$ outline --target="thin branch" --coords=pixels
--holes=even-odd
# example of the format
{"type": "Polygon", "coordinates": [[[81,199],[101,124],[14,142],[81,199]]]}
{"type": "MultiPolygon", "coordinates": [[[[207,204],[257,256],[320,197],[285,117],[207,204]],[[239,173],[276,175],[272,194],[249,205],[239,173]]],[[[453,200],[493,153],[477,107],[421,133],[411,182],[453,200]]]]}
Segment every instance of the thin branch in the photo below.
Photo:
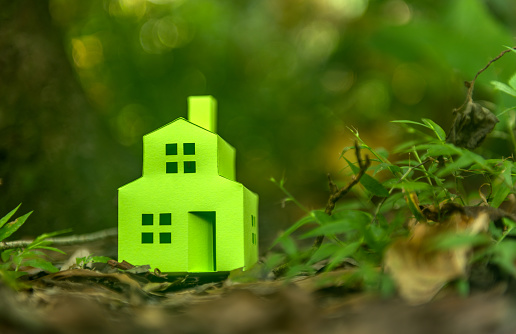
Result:
{"type": "MultiPolygon", "coordinates": [[[[80,244],[92,242],[115,236],[118,234],[117,228],[111,228],[87,234],[67,236],[63,237],[59,237],[44,239],[54,246],[60,246],[80,244]]],[[[18,240],[16,241],[0,242],[0,250],[3,250],[15,248],[22,248],[26,247],[31,244],[35,240],[18,240]]]]}
{"type": "Polygon", "coordinates": [[[511,48],[503,51],[497,56],[488,62],[482,69],[478,71],[472,81],[466,81],[465,84],[467,88],[468,86],[468,91],[466,97],[466,99],[462,105],[458,108],[454,109],[454,113],[459,111],[463,109],[468,103],[472,101],[472,97],[475,83],[478,76],[486,70],[487,70],[490,65],[498,60],[507,53],[516,50],[516,46],[511,48]]]}
{"type": "MultiPolygon", "coordinates": [[[[361,157],[360,147],[355,140],[355,151],[358,163],[360,169],[358,173],[347,186],[340,189],[337,187],[331,178],[330,174],[328,174],[328,179],[330,191],[330,195],[325,209],[325,213],[331,216],[337,202],[351,190],[353,186],[355,186],[366,172],[370,165],[370,158],[366,154],[364,162],[361,157]]],[[[312,254],[320,247],[324,239],[323,235],[316,237],[312,246],[311,253],[312,254]]]]}
{"type": "Polygon", "coordinates": [[[370,166],[370,161],[367,155],[365,157],[365,161],[361,161],[360,148],[357,142],[355,142],[355,150],[360,170],[359,172],[346,187],[339,189],[334,183],[331,178],[330,174],[328,174],[328,178],[330,189],[330,196],[327,203],[325,213],[331,216],[337,202],[345,195],[351,190],[351,188],[357,184],[370,166]]]}
{"type": "MultiPolygon", "coordinates": [[[[358,174],[354,176],[351,182],[347,186],[340,189],[338,187],[331,178],[330,174],[328,174],[328,180],[330,192],[330,196],[325,209],[325,213],[331,216],[337,202],[339,200],[349,192],[353,186],[355,186],[366,172],[370,165],[370,160],[367,154],[364,160],[362,160],[360,149],[357,141],[355,141],[355,151],[359,168],[360,168],[358,174]]],[[[309,252],[304,256],[309,259],[320,247],[324,239],[324,236],[317,236],[309,252]]],[[[283,263],[285,264],[280,265],[273,270],[273,273],[278,276],[284,273],[290,266],[290,262],[283,263]]]]}

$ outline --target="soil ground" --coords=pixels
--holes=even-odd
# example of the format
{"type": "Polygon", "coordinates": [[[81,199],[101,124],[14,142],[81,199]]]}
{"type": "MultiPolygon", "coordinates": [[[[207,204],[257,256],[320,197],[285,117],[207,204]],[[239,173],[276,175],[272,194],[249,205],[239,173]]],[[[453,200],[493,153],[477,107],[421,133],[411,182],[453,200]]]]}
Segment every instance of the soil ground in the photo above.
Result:
{"type": "MultiPolygon", "coordinates": [[[[262,280],[250,283],[240,282],[238,273],[233,273],[228,277],[215,277],[213,283],[198,277],[180,277],[166,279],[153,274],[121,272],[99,263],[94,269],[70,269],[53,274],[34,272],[26,278],[32,287],[18,292],[0,285],[0,333],[144,333],[213,333],[217,334],[250,333],[410,333],[516,333],[516,307],[512,285],[499,284],[484,291],[475,291],[467,298],[460,297],[451,289],[445,290],[432,302],[417,306],[408,305],[397,297],[384,298],[373,294],[351,290],[343,286],[340,279],[350,268],[308,277],[299,277],[293,280],[262,280]]],[[[112,255],[115,240],[107,240],[86,246],[97,254],[112,255]]],[[[67,254],[72,254],[78,247],[66,247],[67,254]]]]}

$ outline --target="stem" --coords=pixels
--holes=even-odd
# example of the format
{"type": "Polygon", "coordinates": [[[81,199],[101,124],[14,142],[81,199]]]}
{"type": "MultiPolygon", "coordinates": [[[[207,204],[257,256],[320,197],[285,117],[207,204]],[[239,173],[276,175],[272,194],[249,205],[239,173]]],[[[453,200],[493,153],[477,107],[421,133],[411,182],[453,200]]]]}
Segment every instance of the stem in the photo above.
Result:
{"type": "Polygon", "coordinates": [[[454,112],[457,112],[463,109],[468,103],[472,101],[472,98],[474,87],[476,80],[480,74],[486,70],[493,63],[498,60],[507,53],[516,50],[516,46],[511,48],[507,48],[509,49],[503,51],[497,56],[488,62],[482,69],[478,71],[472,81],[468,82],[465,82],[466,86],[468,87],[468,91],[464,102],[459,108],[455,109],[454,108],[454,112]]]}
{"type": "Polygon", "coordinates": [[[514,228],[515,227],[511,227],[509,228],[504,232],[500,238],[496,243],[497,244],[501,243],[505,238],[514,228]]]}
{"type": "MultiPolygon", "coordinates": [[[[413,152],[416,158],[424,172],[426,178],[428,182],[432,187],[433,185],[433,184],[430,177],[429,176],[425,167],[424,164],[422,166],[422,161],[419,156],[414,146],[413,148],[413,152]]],[[[435,193],[434,194],[435,196],[435,193]]]]}
{"type": "Polygon", "coordinates": [[[313,214],[306,208],[293,196],[290,193],[285,187],[284,189],[282,182],[279,183],[274,180],[274,184],[275,182],[281,190],[287,195],[287,198],[308,214],[313,216],[313,214]]]}
{"type": "MultiPolygon", "coordinates": [[[[76,235],[63,237],[49,238],[44,240],[51,243],[51,245],[58,246],[72,245],[91,242],[103,239],[114,236],[118,234],[117,228],[110,228],[112,229],[107,229],[88,234],[76,235]]],[[[18,240],[16,241],[4,242],[0,242],[0,250],[3,250],[15,248],[23,248],[28,246],[35,240],[18,240]]]]}
{"type": "MultiPolygon", "coordinates": [[[[407,170],[396,183],[396,184],[392,186],[390,190],[389,191],[389,195],[392,193],[395,188],[395,185],[396,185],[400,183],[415,169],[427,163],[432,159],[428,158],[423,161],[417,165],[412,167],[407,170]]],[[[375,211],[374,217],[372,223],[375,223],[380,210],[383,205],[388,197],[384,197],[379,203],[375,211]]]]}

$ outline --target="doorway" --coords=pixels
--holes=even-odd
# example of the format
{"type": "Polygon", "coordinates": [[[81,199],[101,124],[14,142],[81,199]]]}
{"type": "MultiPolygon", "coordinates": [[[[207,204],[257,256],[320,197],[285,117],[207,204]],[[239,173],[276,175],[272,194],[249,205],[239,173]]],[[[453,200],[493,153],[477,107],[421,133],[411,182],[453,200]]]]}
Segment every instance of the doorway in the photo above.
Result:
{"type": "Polygon", "coordinates": [[[216,271],[216,212],[212,211],[204,211],[200,212],[188,212],[188,272],[205,272],[216,271]]]}

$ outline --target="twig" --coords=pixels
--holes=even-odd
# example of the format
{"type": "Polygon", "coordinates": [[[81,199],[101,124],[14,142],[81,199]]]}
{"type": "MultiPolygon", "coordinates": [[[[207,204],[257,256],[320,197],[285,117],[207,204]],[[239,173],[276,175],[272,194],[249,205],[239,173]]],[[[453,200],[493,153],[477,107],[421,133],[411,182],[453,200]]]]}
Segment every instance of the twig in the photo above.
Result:
{"type": "Polygon", "coordinates": [[[491,64],[498,60],[507,53],[516,50],[516,46],[511,48],[503,51],[497,56],[488,62],[482,69],[478,71],[472,81],[466,81],[465,84],[467,88],[468,86],[468,91],[466,97],[466,99],[462,105],[458,108],[454,109],[454,113],[459,111],[463,109],[468,103],[472,101],[472,96],[476,80],[480,74],[484,72],[491,64]]]}
{"type": "MultiPolygon", "coordinates": [[[[330,191],[330,195],[325,209],[325,213],[331,216],[337,202],[345,195],[351,190],[351,188],[357,184],[370,166],[370,161],[368,155],[365,155],[365,162],[361,158],[360,147],[355,140],[355,151],[357,159],[358,164],[360,169],[357,175],[353,177],[352,181],[345,187],[340,189],[335,184],[331,178],[330,174],[328,174],[328,179],[330,191]]],[[[317,236],[312,246],[311,253],[313,254],[321,245],[324,239],[324,235],[320,236],[317,236]]]]}
{"type": "MultiPolygon", "coordinates": [[[[345,187],[339,189],[337,185],[332,181],[330,174],[328,174],[328,179],[330,191],[330,195],[325,209],[325,213],[331,216],[337,202],[339,200],[351,190],[351,188],[357,184],[370,166],[370,160],[367,154],[364,160],[361,159],[360,147],[355,140],[355,151],[358,164],[360,169],[357,175],[355,175],[350,183],[345,187]]],[[[317,236],[309,252],[305,256],[305,258],[310,258],[320,247],[324,239],[324,236],[317,236]]],[[[290,266],[290,261],[280,265],[273,270],[273,273],[278,276],[284,273],[290,266]]]]}
{"type": "MultiPolygon", "coordinates": [[[[111,228],[87,234],[67,236],[65,237],[59,237],[44,239],[54,246],[59,246],[72,245],[92,242],[115,236],[118,234],[117,228],[111,228]]],[[[3,250],[15,248],[21,248],[26,247],[31,244],[35,240],[18,240],[16,241],[0,242],[0,250],[3,250]]]]}

